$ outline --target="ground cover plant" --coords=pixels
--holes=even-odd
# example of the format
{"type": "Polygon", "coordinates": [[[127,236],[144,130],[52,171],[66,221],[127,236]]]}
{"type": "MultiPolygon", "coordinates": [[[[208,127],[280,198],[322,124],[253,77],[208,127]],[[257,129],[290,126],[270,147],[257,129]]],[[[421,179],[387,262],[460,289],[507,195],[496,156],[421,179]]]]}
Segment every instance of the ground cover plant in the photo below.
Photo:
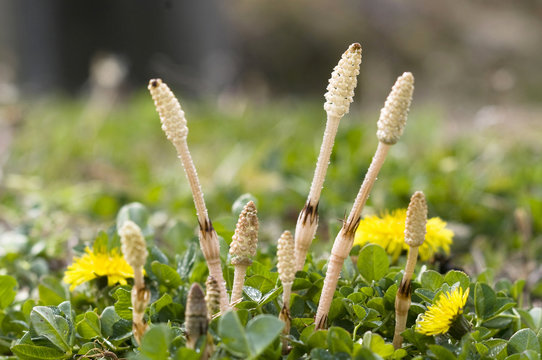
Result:
{"type": "MultiPolygon", "coordinates": [[[[274,241],[257,249],[259,229],[266,223],[265,200],[247,193],[231,200],[231,212],[217,221],[211,221],[195,169],[188,147],[188,122],[172,92],[161,80],[152,80],[149,85],[167,137],[173,143],[184,166],[196,206],[197,218],[191,208],[182,226],[163,231],[160,210],[150,211],[139,202],[127,203],[117,212],[115,225],[95,236],[89,244],[75,244],[73,264],[52,269],[45,261],[56,253],[41,241],[31,243],[32,230],[39,231],[39,217],[20,229],[19,244],[14,234],[3,240],[28,251],[5,252],[1,259],[7,274],[1,276],[1,351],[6,356],[24,359],[117,358],[158,359],[242,358],[385,359],[418,358],[535,359],[540,357],[542,309],[526,302],[525,281],[494,280],[491,270],[471,276],[460,270],[443,268],[430,260],[449,255],[453,232],[440,217],[427,218],[428,212],[447,218],[428,206],[423,192],[401,192],[379,216],[360,216],[381,167],[378,185],[391,178],[399,165],[383,161],[402,134],[413,91],[413,77],[408,72],[399,77],[381,113],[377,133],[378,148],[349,215],[329,232],[337,236],[328,260],[311,253],[309,246],[323,217],[319,198],[331,153],[339,120],[348,112],[361,59],[361,46],[353,43],[334,70],[326,96],[328,122],[315,175],[304,207],[305,188],[299,191],[297,224],[294,234],[286,230],[274,241]],[[161,242],[169,236],[177,246],[173,251],[161,242]]],[[[430,205],[439,203],[439,193],[428,196],[430,205]]],[[[437,191],[419,188],[429,194],[437,191]]],[[[291,205],[289,198],[279,199],[291,205]]],[[[336,146],[337,154],[345,147],[336,146]]]]}

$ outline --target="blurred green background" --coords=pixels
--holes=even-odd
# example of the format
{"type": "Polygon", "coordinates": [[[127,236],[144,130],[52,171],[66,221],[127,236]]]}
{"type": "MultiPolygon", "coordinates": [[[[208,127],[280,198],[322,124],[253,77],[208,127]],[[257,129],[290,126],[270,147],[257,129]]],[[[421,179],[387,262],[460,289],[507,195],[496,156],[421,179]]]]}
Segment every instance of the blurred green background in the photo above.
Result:
{"type": "Polygon", "coordinates": [[[542,141],[542,71],[539,66],[542,55],[542,3],[534,1],[515,3],[504,1],[407,2],[305,1],[288,2],[239,0],[226,3],[174,1],[154,2],[101,1],[85,4],[54,0],[47,5],[34,1],[4,1],[0,8],[0,105],[0,263],[5,271],[39,275],[64,269],[76,244],[92,241],[98,230],[111,226],[120,207],[136,200],[149,208],[156,233],[155,241],[166,249],[178,253],[195,233],[196,217],[186,179],[173,147],[166,140],[146,87],[149,78],[161,76],[178,94],[189,121],[189,142],[212,219],[220,235],[229,242],[237,217],[231,205],[247,192],[256,199],[260,215],[262,249],[274,243],[284,229],[292,229],[307,196],[325,124],[323,96],[329,75],[343,52],[352,41],[363,44],[363,60],[357,93],[351,112],[341,122],[320,205],[320,225],[314,247],[317,256],[326,256],[344,215],[348,212],[378,143],[375,135],[377,115],[396,77],[407,70],[416,76],[415,96],[404,137],[392,148],[369,200],[366,214],[407,206],[411,193],[422,189],[428,198],[430,215],[444,218],[455,232],[452,260],[473,275],[494,267],[496,276],[527,279],[529,287],[542,295],[542,141]]]}

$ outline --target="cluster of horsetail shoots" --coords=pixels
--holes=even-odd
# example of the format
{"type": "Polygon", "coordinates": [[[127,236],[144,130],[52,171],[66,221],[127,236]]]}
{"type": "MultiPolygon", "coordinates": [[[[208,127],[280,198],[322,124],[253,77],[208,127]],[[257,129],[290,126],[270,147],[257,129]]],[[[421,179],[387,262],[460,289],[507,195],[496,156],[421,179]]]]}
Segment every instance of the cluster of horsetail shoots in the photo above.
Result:
{"type": "Polygon", "coordinates": [[[339,123],[343,116],[349,112],[349,108],[353,98],[361,61],[361,47],[359,43],[353,43],[344,53],[331,75],[325,96],[326,101],[324,107],[327,114],[327,121],[323,139],[314,175],[307,200],[298,217],[295,233],[296,270],[302,270],[304,265],[307,252],[315,235],[318,224],[318,205],[325,178],[339,123]]]}
{"type": "MultiPolygon", "coordinates": [[[[205,297],[202,289],[200,285],[194,282],[191,287],[188,294],[186,306],[185,317],[186,346],[191,349],[196,350],[197,343],[200,337],[207,336],[210,338],[207,332],[209,321],[205,297]]],[[[206,343],[201,355],[200,359],[208,359],[213,351],[213,342],[208,340],[206,343]]]]}
{"type": "Polygon", "coordinates": [[[411,73],[407,72],[398,78],[381,111],[377,125],[378,129],[377,134],[379,142],[376,152],[369,167],[349,215],[338,234],[334,242],[330,258],[328,262],[326,275],[315,319],[316,329],[322,329],[326,327],[327,317],[344,261],[351,251],[355,233],[361,218],[361,213],[374,183],[387,155],[390,146],[396,143],[402,134],[406,122],[414,88],[414,79],[411,73]]]}
{"type": "MultiPolygon", "coordinates": [[[[258,237],[258,221],[256,207],[252,201],[247,204],[240,215],[230,249],[231,261],[235,268],[233,285],[230,303],[226,290],[220,261],[218,238],[209,218],[195,168],[187,144],[188,127],[184,114],[178,101],[168,87],[159,79],[150,80],[149,88],[161,120],[162,128],[175,147],[184,168],[193,196],[198,218],[200,245],[208,266],[210,275],[207,282],[207,303],[198,284],[191,287],[187,306],[186,319],[188,346],[194,348],[198,338],[207,332],[208,316],[219,311],[223,313],[242,298],[242,293],[247,267],[252,264],[252,258],[256,252],[258,237]]],[[[348,113],[354,94],[361,61],[361,46],[355,42],[345,52],[332,73],[325,97],[324,108],[327,114],[326,127],[314,175],[306,203],[298,217],[295,233],[295,240],[290,232],[286,231],[280,237],[278,247],[278,271],[283,287],[283,307],[279,316],[286,324],[283,333],[289,335],[290,325],[289,302],[296,271],[303,269],[307,252],[315,235],[318,224],[318,205],[340,120],[348,113]]],[[[355,233],[360,221],[362,211],[391,146],[398,141],[404,130],[414,88],[414,79],[411,73],[406,72],[397,79],[381,111],[377,126],[378,146],[350,212],[334,242],[315,319],[315,330],[327,327],[327,317],[344,261],[351,251],[355,233]]],[[[415,192],[408,208],[405,241],[410,247],[404,278],[397,294],[396,305],[396,329],[393,343],[396,348],[401,346],[402,340],[400,333],[404,330],[410,301],[410,283],[417,257],[419,247],[424,241],[427,210],[423,193],[415,192]]],[[[136,281],[134,289],[140,284],[144,290],[141,265],[141,279],[136,281]]],[[[287,342],[283,340],[283,351],[287,350],[287,342]]]]}
{"type": "Polygon", "coordinates": [[[222,271],[220,258],[218,237],[209,218],[196,170],[190,154],[187,142],[188,128],[184,112],[181,107],[179,102],[167,85],[160,79],[151,79],[148,88],[154,101],[157,110],[159,114],[163,129],[167,137],[172,143],[176,149],[183,166],[192,192],[194,203],[196,208],[199,227],[199,239],[201,248],[209,269],[209,273],[215,278],[218,283],[221,297],[220,306],[222,311],[229,309],[229,303],[222,271]]]}
{"type": "MultiPolygon", "coordinates": [[[[290,315],[289,311],[291,291],[296,271],[295,266],[294,243],[294,239],[292,235],[289,231],[284,231],[278,241],[277,253],[278,261],[277,265],[279,277],[283,287],[283,305],[279,317],[285,323],[285,327],[283,329],[283,334],[287,336],[290,332],[290,315]]],[[[288,345],[286,340],[283,340],[283,352],[287,352],[288,345]]]]}
{"type": "Polygon", "coordinates": [[[401,334],[406,328],[407,317],[411,302],[411,282],[418,255],[418,248],[424,243],[426,231],[427,215],[427,206],[424,194],[418,190],[411,198],[407,211],[407,215],[405,225],[405,242],[409,247],[407,260],[404,275],[397,292],[395,301],[396,321],[393,342],[394,348],[397,349],[402,346],[403,339],[401,334]]]}
{"type": "Polygon", "coordinates": [[[121,239],[121,250],[127,263],[133,268],[134,274],[134,285],[131,292],[133,330],[133,335],[139,345],[141,343],[141,339],[147,328],[147,325],[144,320],[144,314],[150,299],[150,292],[145,286],[143,270],[148,254],[146,246],[145,240],[138,225],[133,222],[128,220],[123,225],[119,231],[119,235],[121,239]]]}
{"type": "Polygon", "coordinates": [[[252,263],[252,258],[256,255],[258,239],[258,228],[259,226],[256,207],[253,200],[246,204],[239,217],[229,250],[231,257],[231,262],[234,266],[234,280],[231,295],[230,306],[241,300],[244,281],[247,269],[252,263]]]}

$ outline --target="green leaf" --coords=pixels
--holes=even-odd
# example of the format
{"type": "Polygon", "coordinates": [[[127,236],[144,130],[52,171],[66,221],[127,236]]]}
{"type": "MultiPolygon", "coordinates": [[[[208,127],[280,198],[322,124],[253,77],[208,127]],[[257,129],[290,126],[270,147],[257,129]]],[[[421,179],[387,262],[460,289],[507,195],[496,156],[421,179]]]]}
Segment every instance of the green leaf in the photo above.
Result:
{"type": "MultiPolygon", "coordinates": [[[[97,342],[88,342],[81,345],[81,346],[77,353],[79,355],[84,355],[87,357],[90,355],[100,354],[101,348],[97,342]]],[[[80,358],[84,360],[84,357],[80,358]]]]}
{"type": "Polygon", "coordinates": [[[318,348],[314,348],[310,353],[310,358],[314,360],[336,360],[336,359],[330,352],[325,349],[318,348]]]}
{"type": "Polygon", "coordinates": [[[521,329],[513,335],[510,339],[508,343],[507,349],[509,354],[521,353],[528,350],[532,350],[540,354],[540,344],[536,335],[534,331],[530,329],[521,329]]]}
{"type": "Polygon", "coordinates": [[[164,264],[157,261],[153,261],[151,265],[152,271],[157,278],[160,284],[165,285],[170,288],[176,288],[180,286],[183,282],[179,274],[175,271],[176,270],[168,265],[164,264]]]}
{"type": "Polygon", "coordinates": [[[141,341],[141,351],[139,359],[150,360],[161,360],[168,359],[169,355],[169,345],[171,342],[171,330],[166,324],[160,324],[149,329],[144,335],[141,341]]]}
{"type": "Polygon", "coordinates": [[[150,305],[150,314],[151,316],[158,313],[162,309],[173,302],[172,298],[169,294],[165,293],[162,297],[157,300],[150,305]]]}
{"type": "Polygon", "coordinates": [[[339,318],[346,313],[346,310],[343,303],[342,298],[336,298],[332,300],[328,314],[328,319],[330,322],[338,318],[339,318]]]}
{"type": "Polygon", "coordinates": [[[274,316],[265,314],[262,314],[250,320],[247,325],[246,330],[246,338],[250,347],[250,358],[255,359],[277,338],[284,326],[283,322],[274,316]]]}
{"type": "Polygon", "coordinates": [[[489,339],[491,340],[484,341],[484,345],[486,345],[489,349],[489,353],[488,351],[487,356],[493,359],[503,359],[507,354],[506,348],[507,346],[507,341],[506,341],[502,339],[489,339]]]}
{"type": "Polygon", "coordinates": [[[304,290],[309,288],[313,286],[312,282],[306,279],[302,278],[295,278],[293,283],[292,288],[293,291],[304,290]]]}
{"type": "Polygon", "coordinates": [[[122,319],[119,320],[113,324],[113,332],[111,338],[111,340],[119,341],[123,341],[131,337],[132,335],[132,322],[128,320],[122,319]]]}
{"type": "Polygon", "coordinates": [[[352,354],[353,347],[353,343],[350,334],[344,329],[340,327],[329,327],[327,337],[328,347],[329,351],[334,354],[341,352],[347,353],[348,354],[352,354]]]}
{"type": "Polygon", "coordinates": [[[69,344],[69,333],[70,327],[67,320],[61,316],[56,314],[55,313],[52,308],[44,306],[36,306],[32,311],[30,317],[31,322],[34,329],[37,333],[46,338],[52,343],[64,352],[68,352],[72,348],[69,344]]]}
{"type": "Polygon", "coordinates": [[[529,315],[531,316],[534,328],[533,330],[538,330],[542,328],[542,308],[538,307],[534,307],[530,310],[529,311],[529,315]]]}
{"type": "Polygon", "coordinates": [[[370,350],[364,347],[360,347],[355,351],[354,358],[356,360],[382,360],[383,358],[376,354],[375,354],[370,350]]]}
{"type": "Polygon", "coordinates": [[[123,319],[132,320],[131,297],[131,292],[124,288],[120,287],[113,293],[113,297],[116,301],[114,305],[115,310],[118,315],[123,319]]]}
{"type": "Polygon", "coordinates": [[[435,292],[432,291],[427,289],[419,288],[414,291],[414,294],[418,296],[424,301],[430,304],[434,301],[432,300],[435,299],[435,292]]]}
{"type": "Polygon", "coordinates": [[[423,272],[421,276],[421,284],[423,288],[428,289],[434,292],[438,290],[444,281],[443,276],[439,273],[435,271],[431,270],[426,270],[428,271],[423,272]]]}
{"type": "Polygon", "coordinates": [[[407,356],[408,354],[408,353],[405,349],[399,348],[400,349],[396,349],[393,355],[392,359],[397,360],[401,359],[407,356]]]}
{"type": "Polygon", "coordinates": [[[115,323],[122,319],[116,312],[113,306],[109,306],[105,308],[100,316],[100,324],[104,337],[111,337],[113,334],[113,327],[115,323]]]}
{"type": "Polygon", "coordinates": [[[220,318],[218,326],[218,333],[221,338],[226,349],[234,355],[247,358],[251,351],[244,329],[236,313],[232,311],[228,311],[220,318]]]}
{"type": "Polygon", "coordinates": [[[479,343],[474,343],[475,347],[478,353],[483,356],[486,356],[489,351],[489,349],[486,345],[479,343]]]}
{"type": "Polygon", "coordinates": [[[18,344],[11,347],[12,352],[20,359],[25,360],[57,360],[70,358],[72,354],[67,354],[58,350],[54,348],[49,347],[26,344],[18,344]]]}
{"type": "Polygon", "coordinates": [[[309,347],[310,349],[315,348],[327,348],[327,336],[328,330],[316,330],[318,331],[311,330],[312,334],[309,335],[307,340],[306,343],[309,347]]]}
{"type": "Polygon", "coordinates": [[[475,287],[474,301],[475,303],[475,311],[478,318],[482,319],[486,319],[490,317],[494,312],[495,305],[497,300],[495,293],[491,287],[484,283],[477,283],[475,287]]]}
{"type": "Polygon", "coordinates": [[[258,205],[258,201],[257,200],[253,195],[249,193],[245,193],[245,194],[240,195],[234,202],[231,209],[233,215],[237,218],[240,214],[248,202],[252,201],[257,205],[258,205]]]}
{"type": "Polygon", "coordinates": [[[453,353],[453,352],[444,347],[440,345],[430,345],[428,346],[431,351],[436,356],[435,358],[439,360],[456,360],[457,358],[453,353]]]}
{"type": "Polygon", "coordinates": [[[262,297],[258,302],[258,306],[261,306],[266,304],[271,301],[272,301],[278,297],[278,296],[282,291],[282,289],[280,288],[276,288],[272,290],[263,295],[262,297]]]}
{"type": "Polygon", "coordinates": [[[76,328],[79,335],[84,339],[89,339],[89,340],[102,335],[101,328],[101,324],[99,316],[93,311],[89,311],[84,314],[83,319],[77,323],[76,328]]]}
{"type": "Polygon", "coordinates": [[[311,350],[311,359],[318,360],[335,360],[335,358],[330,352],[325,349],[321,349],[317,348],[311,350]]]}
{"type": "Polygon", "coordinates": [[[66,289],[62,283],[57,278],[50,276],[46,276],[41,279],[40,284],[38,287],[40,303],[44,305],[53,305],[55,306],[67,300],[67,293],[66,289]]]}
{"type": "Polygon", "coordinates": [[[16,293],[17,282],[14,278],[8,275],[0,275],[0,309],[4,309],[12,303],[15,297],[17,292],[16,293]]]}
{"type": "Polygon", "coordinates": [[[195,242],[191,242],[187,249],[182,257],[177,254],[177,272],[183,280],[188,281],[190,272],[195,262],[197,253],[197,246],[195,242]]]}
{"type": "Polygon", "coordinates": [[[357,266],[361,274],[365,280],[370,281],[379,280],[387,273],[389,266],[389,258],[385,250],[381,246],[374,244],[368,244],[360,251],[358,259],[357,266]]]}
{"type": "Polygon", "coordinates": [[[257,303],[258,302],[261,300],[262,296],[262,292],[255,288],[250,286],[244,286],[243,289],[244,294],[251,300],[257,303]]]}
{"type": "Polygon", "coordinates": [[[540,360],[540,354],[532,350],[526,350],[525,352],[513,354],[506,357],[505,360],[540,360]]]}
{"type": "Polygon", "coordinates": [[[347,257],[344,262],[343,267],[341,273],[341,278],[347,280],[351,282],[355,279],[356,273],[356,268],[352,261],[350,257],[347,257]]]}
{"type": "Polygon", "coordinates": [[[149,218],[149,213],[145,206],[137,202],[133,202],[122,207],[119,211],[117,215],[117,229],[121,229],[125,221],[130,220],[137,224],[141,228],[142,234],[146,237],[152,235],[153,231],[148,222],[149,218]]]}
{"type": "Polygon", "coordinates": [[[197,360],[201,359],[201,354],[197,352],[194,350],[187,348],[180,348],[177,352],[175,358],[177,360],[197,360]]]}
{"type": "Polygon", "coordinates": [[[364,307],[360,305],[354,304],[352,307],[356,316],[357,317],[359,321],[363,321],[366,317],[367,316],[367,312],[365,308],[364,307]]]}
{"type": "Polygon", "coordinates": [[[526,282],[524,279],[520,279],[516,281],[515,281],[511,290],[511,296],[518,302],[520,302],[526,282]]]}
{"type": "Polygon", "coordinates": [[[460,287],[464,290],[466,290],[470,285],[470,280],[468,276],[468,275],[461,271],[454,270],[450,270],[444,277],[444,282],[445,282],[451,286],[458,282],[459,282],[460,287]]]}
{"type": "Polygon", "coordinates": [[[386,344],[384,340],[380,335],[367,331],[363,336],[363,346],[369,349],[380,356],[385,358],[391,356],[394,352],[394,348],[392,344],[386,344]]]}

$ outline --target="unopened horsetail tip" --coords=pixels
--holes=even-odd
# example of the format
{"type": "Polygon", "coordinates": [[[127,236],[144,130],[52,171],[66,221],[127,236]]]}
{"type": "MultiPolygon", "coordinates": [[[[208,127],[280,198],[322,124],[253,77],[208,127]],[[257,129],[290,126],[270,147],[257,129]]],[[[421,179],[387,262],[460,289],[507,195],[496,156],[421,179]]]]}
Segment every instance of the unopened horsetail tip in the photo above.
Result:
{"type": "Polygon", "coordinates": [[[156,88],[162,84],[162,80],[159,78],[155,78],[157,79],[151,79],[149,82],[149,89],[154,88],[156,88]]]}

